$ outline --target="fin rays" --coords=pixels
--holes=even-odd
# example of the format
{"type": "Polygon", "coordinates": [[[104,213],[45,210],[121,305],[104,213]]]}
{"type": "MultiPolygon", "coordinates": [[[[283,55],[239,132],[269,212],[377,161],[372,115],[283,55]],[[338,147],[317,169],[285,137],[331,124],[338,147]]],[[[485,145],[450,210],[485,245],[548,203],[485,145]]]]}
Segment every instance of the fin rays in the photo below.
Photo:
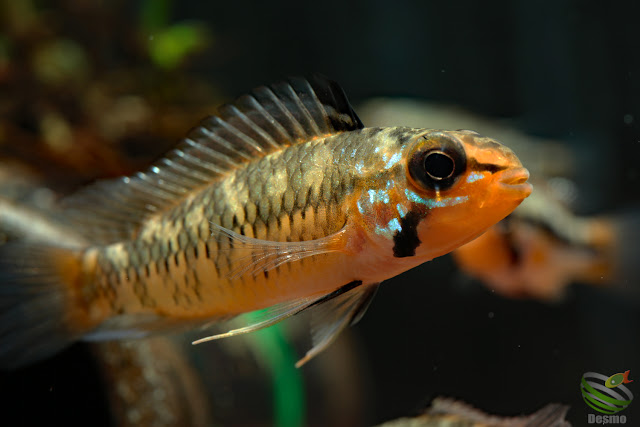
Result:
{"type": "Polygon", "coordinates": [[[173,150],[145,171],[132,176],[94,184],[65,200],[64,204],[67,214],[78,227],[81,234],[103,245],[131,238],[142,222],[149,216],[175,205],[192,191],[196,191],[247,162],[287,146],[338,133],[363,128],[362,124],[351,107],[342,89],[334,82],[316,75],[309,79],[295,78],[267,87],[261,87],[237,99],[235,103],[221,108],[219,114],[206,119],[196,128],[173,150]]]}
{"type": "Polygon", "coordinates": [[[367,310],[376,293],[379,286],[378,284],[374,284],[364,286],[360,285],[325,302],[310,309],[311,311],[311,322],[312,348],[306,352],[305,356],[296,363],[296,367],[300,367],[327,348],[339,335],[349,325],[357,323],[367,310]]]}
{"type": "Polygon", "coordinates": [[[304,298],[297,300],[276,305],[258,312],[248,313],[251,318],[248,325],[243,327],[231,330],[227,332],[199,339],[193,342],[194,345],[214,340],[220,339],[252,332],[269,327],[306,309],[324,298],[325,296],[304,298]]]}
{"type": "Polygon", "coordinates": [[[235,252],[246,255],[234,257],[234,262],[236,266],[229,274],[229,279],[235,279],[245,274],[255,275],[272,270],[286,263],[295,261],[315,255],[341,251],[344,247],[345,228],[331,235],[322,238],[309,241],[289,242],[270,241],[248,237],[222,227],[212,222],[210,226],[214,229],[213,236],[220,242],[225,239],[229,242],[229,247],[218,249],[223,252],[235,252]]]}
{"type": "Polygon", "coordinates": [[[245,322],[246,326],[230,330],[226,332],[202,338],[193,342],[194,345],[248,333],[269,327],[301,312],[307,310],[311,313],[311,324],[312,348],[296,363],[296,367],[300,367],[328,347],[346,327],[357,322],[367,309],[376,293],[379,285],[375,284],[363,286],[360,281],[354,281],[327,295],[303,298],[293,301],[278,304],[263,310],[239,316],[234,322],[240,320],[245,322]]]}

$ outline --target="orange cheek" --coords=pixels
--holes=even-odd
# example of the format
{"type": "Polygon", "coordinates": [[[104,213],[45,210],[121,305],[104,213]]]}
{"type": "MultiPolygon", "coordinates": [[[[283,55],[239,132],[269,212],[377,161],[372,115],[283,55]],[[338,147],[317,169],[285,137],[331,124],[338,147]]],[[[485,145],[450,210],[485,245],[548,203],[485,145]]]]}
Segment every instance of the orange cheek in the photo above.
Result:
{"type": "Polygon", "coordinates": [[[461,186],[456,192],[451,192],[451,197],[456,197],[455,193],[462,194],[466,194],[468,198],[465,202],[456,205],[431,209],[418,228],[419,237],[425,247],[432,252],[438,251],[437,256],[447,253],[472,240],[484,232],[490,227],[508,215],[521,202],[512,200],[501,200],[497,197],[493,197],[487,190],[486,186],[476,185],[461,186]]]}
{"type": "MultiPolygon", "coordinates": [[[[469,217],[463,220],[447,220],[447,218],[441,218],[437,221],[430,221],[434,218],[427,217],[418,227],[418,232],[424,248],[432,252],[433,257],[439,256],[445,254],[474,239],[497,221],[491,221],[487,218],[481,215],[477,215],[474,217],[469,217]]],[[[458,215],[451,215],[451,217],[458,217],[458,215]]]]}

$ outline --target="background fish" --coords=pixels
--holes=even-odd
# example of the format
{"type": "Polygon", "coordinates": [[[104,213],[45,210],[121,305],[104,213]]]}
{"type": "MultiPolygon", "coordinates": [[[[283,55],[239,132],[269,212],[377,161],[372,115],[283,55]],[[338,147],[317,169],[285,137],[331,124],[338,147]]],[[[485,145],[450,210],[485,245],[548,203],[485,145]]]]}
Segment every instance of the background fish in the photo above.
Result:
{"type": "Polygon", "coordinates": [[[640,219],[637,209],[611,215],[577,216],[549,191],[547,183],[536,184],[536,193],[507,218],[470,243],[462,246],[452,253],[456,262],[463,271],[480,280],[502,295],[515,298],[534,298],[546,301],[556,301],[565,295],[568,287],[574,283],[589,284],[640,301],[640,290],[635,255],[640,236],[640,219]]]}
{"type": "Polygon", "coordinates": [[[439,397],[434,399],[430,407],[424,414],[411,418],[401,418],[383,423],[378,427],[511,427],[570,427],[570,423],[564,419],[569,409],[566,405],[549,404],[529,416],[506,417],[487,414],[465,403],[451,399],[439,397]]]}
{"type": "Polygon", "coordinates": [[[144,172],[118,180],[96,183],[66,200],[58,218],[73,227],[84,241],[64,246],[5,244],[0,254],[2,277],[2,314],[0,318],[0,358],[4,366],[17,366],[45,357],[78,338],[101,339],[144,336],[152,331],[189,327],[226,320],[245,313],[263,309],[248,326],[213,337],[218,338],[263,328],[313,306],[313,346],[301,363],[325,348],[344,327],[360,318],[375,293],[378,283],[464,244],[510,213],[531,191],[526,170],[509,149],[474,132],[400,128],[364,128],[338,85],[316,76],[308,81],[300,79],[257,89],[202,123],[175,149],[144,172]]]}

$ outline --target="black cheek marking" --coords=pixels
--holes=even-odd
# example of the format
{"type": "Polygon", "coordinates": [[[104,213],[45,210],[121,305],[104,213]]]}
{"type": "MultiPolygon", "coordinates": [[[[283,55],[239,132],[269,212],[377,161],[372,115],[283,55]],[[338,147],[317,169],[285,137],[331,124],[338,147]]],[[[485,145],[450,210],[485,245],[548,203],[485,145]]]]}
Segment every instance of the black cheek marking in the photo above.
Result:
{"type": "Polygon", "coordinates": [[[399,258],[403,257],[414,256],[416,249],[421,243],[417,233],[417,226],[424,216],[416,211],[411,211],[405,216],[400,219],[401,230],[396,232],[393,238],[394,242],[393,252],[394,256],[399,258]]]}

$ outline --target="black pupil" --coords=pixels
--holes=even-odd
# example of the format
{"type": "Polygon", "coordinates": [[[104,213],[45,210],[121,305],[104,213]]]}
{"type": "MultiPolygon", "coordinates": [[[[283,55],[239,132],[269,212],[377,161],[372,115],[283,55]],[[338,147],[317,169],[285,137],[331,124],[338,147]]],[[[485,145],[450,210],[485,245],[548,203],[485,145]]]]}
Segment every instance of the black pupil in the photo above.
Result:
{"type": "Polygon", "coordinates": [[[426,156],[424,163],[425,171],[432,179],[439,180],[447,178],[453,174],[455,165],[452,158],[445,154],[436,152],[437,153],[432,153],[426,156]]]}

